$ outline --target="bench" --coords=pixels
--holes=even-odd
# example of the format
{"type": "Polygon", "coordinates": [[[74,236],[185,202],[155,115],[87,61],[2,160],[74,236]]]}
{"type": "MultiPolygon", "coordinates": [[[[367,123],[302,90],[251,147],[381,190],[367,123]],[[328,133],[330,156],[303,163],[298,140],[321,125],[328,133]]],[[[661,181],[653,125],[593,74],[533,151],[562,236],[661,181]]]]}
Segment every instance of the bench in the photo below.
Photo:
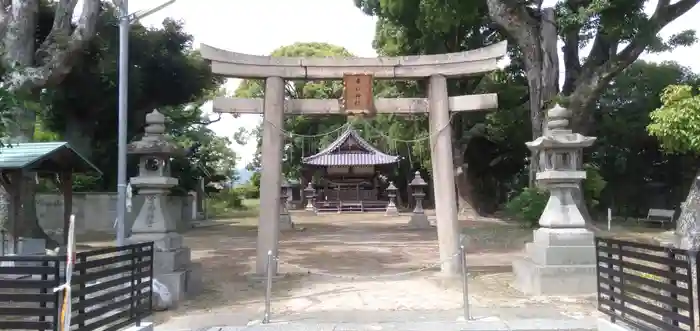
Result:
{"type": "Polygon", "coordinates": [[[649,209],[649,210],[646,218],[640,218],[637,223],[643,222],[648,223],[660,223],[663,227],[667,223],[672,225],[674,221],[675,210],[662,209],[653,209],[649,209]]]}

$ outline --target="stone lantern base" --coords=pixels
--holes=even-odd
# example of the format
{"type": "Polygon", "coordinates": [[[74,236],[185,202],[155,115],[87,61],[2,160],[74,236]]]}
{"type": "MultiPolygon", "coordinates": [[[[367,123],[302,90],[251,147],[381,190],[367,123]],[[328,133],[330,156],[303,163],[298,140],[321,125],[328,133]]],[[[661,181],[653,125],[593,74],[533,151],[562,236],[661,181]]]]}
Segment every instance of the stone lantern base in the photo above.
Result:
{"type": "Polygon", "coordinates": [[[399,216],[399,212],[396,206],[393,201],[390,201],[387,206],[385,210],[385,216],[391,216],[389,217],[399,216]]]}
{"type": "Polygon", "coordinates": [[[163,233],[142,233],[134,234],[126,240],[130,243],[137,243],[150,241],[154,241],[154,254],[153,267],[154,277],[160,282],[167,287],[170,293],[173,303],[176,304],[189,296],[197,295],[201,290],[202,269],[201,264],[191,261],[191,249],[183,245],[183,236],[175,232],[163,233]]]}
{"type": "Polygon", "coordinates": [[[541,228],[534,231],[534,239],[532,243],[527,243],[525,249],[526,256],[513,262],[513,271],[516,277],[514,287],[526,294],[535,295],[561,295],[592,294],[597,291],[596,266],[596,256],[594,240],[594,233],[584,228],[541,228]]]}
{"type": "Polygon", "coordinates": [[[408,224],[409,228],[416,229],[427,229],[432,227],[429,220],[427,215],[424,213],[412,213],[408,224]]]}
{"type": "Polygon", "coordinates": [[[291,215],[287,212],[281,212],[279,216],[279,230],[282,231],[286,231],[293,230],[294,228],[294,223],[293,223],[291,215]]]}

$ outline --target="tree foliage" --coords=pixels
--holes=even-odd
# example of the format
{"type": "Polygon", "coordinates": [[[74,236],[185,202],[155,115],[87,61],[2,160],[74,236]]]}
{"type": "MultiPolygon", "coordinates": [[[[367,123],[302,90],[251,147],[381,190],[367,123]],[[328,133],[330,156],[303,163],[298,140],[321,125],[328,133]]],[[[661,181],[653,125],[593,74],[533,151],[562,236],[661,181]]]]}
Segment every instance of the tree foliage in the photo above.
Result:
{"type": "Polygon", "coordinates": [[[650,114],[651,123],[648,126],[649,133],[659,139],[664,150],[673,153],[696,153],[700,152],[700,95],[697,88],[687,85],[671,85],[666,88],[661,95],[662,106],[650,114]]]}
{"type": "MultiPolygon", "coordinates": [[[[143,133],[145,114],[157,108],[172,117],[168,127],[174,134],[186,140],[189,147],[195,140],[195,135],[200,135],[205,143],[211,141],[213,133],[204,126],[211,121],[204,117],[200,108],[203,99],[214,94],[222,83],[221,79],[213,76],[207,63],[193,49],[193,37],[184,31],[182,22],[166,19],[159,28],[148,28],[135,23],[130,28],[129,69],[129,100],[128,133],[129,141],[143,133]]],[[[86,156],[103,171],[104,175],[99,181],[92,181],[92,185],[80,187],[89,190],[112,190],[116,183],[117,151],[117,130],[103,130],[118,127],[117,107],[118,61],[119,48],[115,8],[105,4],[105,9],[99,16],[96,35],[82,52],[74,70],[69,73],[61,83],[47,90],[44,99],[46,106],[41,114],[49,130],[59,133],[69,143],[86,156]]],[[[182,177],[193,178],[200,174],[193,165],[186,168],[193,171],[182,177]]],[[[182,179],[182,186],[188,189],[194,188],[189,180],[182,179]]],[[[129,167],[128,176],[136,176],[136,169],[133,165],[129,167]]],[[[214,145],[202,143],[202,151],[214,145]]],[[[205,158],[205,154],[197,154],[205,158]]]]}

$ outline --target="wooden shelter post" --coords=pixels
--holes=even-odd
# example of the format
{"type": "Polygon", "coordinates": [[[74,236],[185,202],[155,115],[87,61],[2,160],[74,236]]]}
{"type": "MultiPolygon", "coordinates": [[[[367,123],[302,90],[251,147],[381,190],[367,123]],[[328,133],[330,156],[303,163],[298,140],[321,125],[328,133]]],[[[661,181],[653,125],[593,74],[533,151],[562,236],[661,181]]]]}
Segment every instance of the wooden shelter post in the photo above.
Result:
{"type": "Polygon", "coordinates": [[[73,177],[71,172],[64,171],[59,174],[58,173],[59,189],[62,194],[64,200],[63,211],[63,245],[67,244],[68,240],[69,225],[73,207],[73,194],[72,185],[73,177]]]}

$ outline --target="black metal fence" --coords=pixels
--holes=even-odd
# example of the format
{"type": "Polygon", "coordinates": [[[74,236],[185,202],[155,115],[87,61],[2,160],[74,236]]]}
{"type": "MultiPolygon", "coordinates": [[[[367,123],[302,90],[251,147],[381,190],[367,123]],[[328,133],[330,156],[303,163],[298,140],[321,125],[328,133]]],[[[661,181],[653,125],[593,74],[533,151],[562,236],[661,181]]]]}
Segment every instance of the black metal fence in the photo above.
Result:
{"type": "Polygon", "coordinates": [[[695,326],[694,313],[695,300],[693,290],[694,279],[691,264],[689,252],[685,250],[598,237],[596,243],[598,290],[598,310],[610,317],[613,322],[620,321],[641,330],[662,330],[666,331],[691,330],[695,326]]]}
{"type": "MultiPolygon", "coordinates": [[[[71,320],[72,329],[81,331],[98,330],[118,330],[126,326],[139,323],[152,312],[153,242],[117,247],[113,247],[78,253],[72,275],[71,300],[72,305],[71,320]]],[[[64,283],[65,256],[0,256],[0,330],[59,330],[59,317],[63,293],[58,292],[54,293],[53,289],[64,283]]]]}

